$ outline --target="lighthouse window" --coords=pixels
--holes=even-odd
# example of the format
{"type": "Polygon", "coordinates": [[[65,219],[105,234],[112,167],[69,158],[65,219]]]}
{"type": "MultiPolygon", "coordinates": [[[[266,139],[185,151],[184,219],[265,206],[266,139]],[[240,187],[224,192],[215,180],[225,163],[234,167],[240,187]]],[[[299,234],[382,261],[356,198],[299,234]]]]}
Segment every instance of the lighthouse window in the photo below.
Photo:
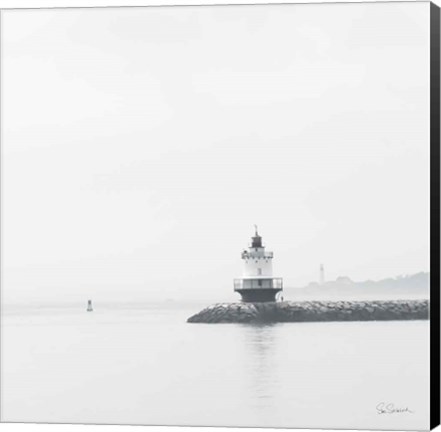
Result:
{"type": "Polygon", "coordinates": [[[262,273],[262,269],[260,268],[258,268],[258,275],[261,275],[262,273]]]}

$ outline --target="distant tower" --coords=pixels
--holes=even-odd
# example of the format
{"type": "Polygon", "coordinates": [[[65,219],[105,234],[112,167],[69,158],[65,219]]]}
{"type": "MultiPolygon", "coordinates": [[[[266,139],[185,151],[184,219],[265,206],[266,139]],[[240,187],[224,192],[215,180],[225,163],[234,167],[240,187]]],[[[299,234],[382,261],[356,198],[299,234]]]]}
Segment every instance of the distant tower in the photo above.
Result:
{"type": "Polygon", "coordinates": [[[324,265],[322,264],[320,264],[320,274],[319,281],[320,285],[324,285],[325,281],[325,276],[324,265]]]}
{"type": "Polygon", "coordinates": [[[92,300],[88,300],[87,309],[88,313],[89,312],[93,311],[92,302],[92,300]]]}
{"type": "Polygon", "coordinates": [[[272,266],[273,252],[265,252],[265,248],[262,244],[262,238],[258,233],[257,226],[255,226],[255,234],[252,238],[251,244],[248,249],[243,251],[241,257],[244,263],[243,272],[243,277],[239,279],[234,279],[234,291],[241,293],[243,302],[274,302],[277,293],[283,290],[283,278],[274,278],[272,274],[272,266]]]}

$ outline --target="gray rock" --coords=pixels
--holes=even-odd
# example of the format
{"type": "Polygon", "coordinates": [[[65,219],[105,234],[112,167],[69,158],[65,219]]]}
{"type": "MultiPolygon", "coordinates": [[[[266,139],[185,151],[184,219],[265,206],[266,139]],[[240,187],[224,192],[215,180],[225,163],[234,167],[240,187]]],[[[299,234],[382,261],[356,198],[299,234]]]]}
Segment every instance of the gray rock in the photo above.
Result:
{"type": "Polygon", "coordinates": [[[389,300],[387,301],[343,301],[329,302],[323,301],[251,303],[225,303],[212,305],[187,319],[188,323],[258,323],[332,321],[364,321],[387,320],[427,320],[429,316],[429,300],[389,300]]]}

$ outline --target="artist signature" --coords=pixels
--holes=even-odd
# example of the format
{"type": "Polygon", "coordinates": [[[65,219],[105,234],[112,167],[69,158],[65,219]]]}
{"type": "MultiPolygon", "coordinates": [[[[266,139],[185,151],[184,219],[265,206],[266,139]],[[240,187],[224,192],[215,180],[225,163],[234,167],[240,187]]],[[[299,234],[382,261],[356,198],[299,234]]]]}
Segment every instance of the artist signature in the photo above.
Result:
{"type": "Polygon", "coordinates": [[[408,413],[413,414],[413,410],[412,412],[408,407],[396,407],[393,403],[389,403],[381,402],[376,407],[377,413],[380,414],[395,414],[408,413]]]}

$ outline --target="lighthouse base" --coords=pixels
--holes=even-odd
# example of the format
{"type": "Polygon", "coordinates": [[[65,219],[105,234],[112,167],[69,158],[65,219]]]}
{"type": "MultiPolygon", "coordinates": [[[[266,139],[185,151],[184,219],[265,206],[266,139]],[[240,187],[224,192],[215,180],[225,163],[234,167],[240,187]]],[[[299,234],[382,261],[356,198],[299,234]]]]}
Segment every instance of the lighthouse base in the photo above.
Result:
{"type": "Polygon", "coordinates": [[[236,289],[235,291],[240,293],[242,298],[242,302],[248,302],[252,303],[259,302],[276,302],[276,296],[278,292],[282,291],[282,289],[276,289],[272,288],[270,289],[236,289]]]}

